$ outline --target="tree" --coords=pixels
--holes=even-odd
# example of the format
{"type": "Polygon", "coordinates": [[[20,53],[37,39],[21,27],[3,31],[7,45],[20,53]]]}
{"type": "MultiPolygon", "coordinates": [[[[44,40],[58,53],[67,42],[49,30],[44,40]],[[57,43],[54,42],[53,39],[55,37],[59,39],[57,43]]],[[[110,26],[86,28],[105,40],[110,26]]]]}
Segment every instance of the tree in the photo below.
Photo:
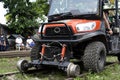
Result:
{"type": "Polygon", "coordinates": [[[48,7],[46,3],[47,0],[36,0],[38,1],[31,3],[33,2],[29,2],[29,0],[2,0],[3,3],[4,1],[4,8],[5,8],[9,9],[7,11],[6,17],[7,15],[7,22],[8,26],[12,31],[13,33],[17,33],[25,35],[30,34],[34,33],[33,32],[33,30],[36,26],[37,28],[39,24],[36,19],[40,17],[42,19],[43,19],[42,16],[43,15],[47,13],[47,11],[42,10],[48,7]]]}
{"type": "Polygon", "coordinates": [[[47,15],[49,9],[49,5],[47,3],[48,0],[37,0],[35,1],[37,2],[33,3],[34,9],[39,16],[38,18],[42,18],[40,19],[44,21],[44,16],[45,15],[47,15]],[[43,15],[43,14],[44,14],[44,15],[43,15]]]}

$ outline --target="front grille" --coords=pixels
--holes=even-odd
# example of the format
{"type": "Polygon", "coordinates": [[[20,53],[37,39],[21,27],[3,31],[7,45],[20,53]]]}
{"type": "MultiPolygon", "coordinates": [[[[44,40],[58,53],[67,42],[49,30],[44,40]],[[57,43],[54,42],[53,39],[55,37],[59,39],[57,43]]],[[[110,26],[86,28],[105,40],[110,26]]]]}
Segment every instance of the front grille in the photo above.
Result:
{"type": "Polygon", "coordinates": [[[70,32],[71,31],[72,33],[70,26],[68,30],[68,28],[64,26],[59,26],[61,27],[56,26],[54,27],[47,27],[45,31],[45,36],[69,36],[70,34],[70,32]],[[70,29],[70,30],[69,32],[69,29],[70,29]]]}

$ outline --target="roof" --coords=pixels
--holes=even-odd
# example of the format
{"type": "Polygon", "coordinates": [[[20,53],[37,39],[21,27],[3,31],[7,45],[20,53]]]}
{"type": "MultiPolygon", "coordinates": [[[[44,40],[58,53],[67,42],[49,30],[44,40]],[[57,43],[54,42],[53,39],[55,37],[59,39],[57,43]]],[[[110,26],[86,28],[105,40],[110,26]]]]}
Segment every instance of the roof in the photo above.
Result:
{"type": "Polygon", "coordinates": [[[0,23],[0,26],[3,26],[7,27],[7,25],[3,24],[0,23]]]}
{"type": "Polygon", "coordinates": [[[22,35],[18,34],[12,34],[7,38],[10,39],[16,39],[17,37],[21,37],[23,40],[24,38],[22,35]]]}

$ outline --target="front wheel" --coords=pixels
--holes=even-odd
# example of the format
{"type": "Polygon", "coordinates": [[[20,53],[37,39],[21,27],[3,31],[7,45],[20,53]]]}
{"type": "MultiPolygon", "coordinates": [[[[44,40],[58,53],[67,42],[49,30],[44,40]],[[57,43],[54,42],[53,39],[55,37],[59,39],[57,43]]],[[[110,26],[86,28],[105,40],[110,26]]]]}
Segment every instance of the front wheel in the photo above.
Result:
{"type": "Polygon", "coordinates": [[[30,58],[31,56],[31,61],[40,59],[41,55],[40,57],[41,44],[39,42],[35,42],[35,46],[32,48],[30,58]]]}
{"type": "Polygon", "coordinates": [[[106,50],[105,45],[101,42],[96,41],[96,42],[89,43],[85,49],[83,59],[84,68],[87,70],[91,70],[95,72],[99,72],[103,70],[105,66],[106,58],[106,50]]]}

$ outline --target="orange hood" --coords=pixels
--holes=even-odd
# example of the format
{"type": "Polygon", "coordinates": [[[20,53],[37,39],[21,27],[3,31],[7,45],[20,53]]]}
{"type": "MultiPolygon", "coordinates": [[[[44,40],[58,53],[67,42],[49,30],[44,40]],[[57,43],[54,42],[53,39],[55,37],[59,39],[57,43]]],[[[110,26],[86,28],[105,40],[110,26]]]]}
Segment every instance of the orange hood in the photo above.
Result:
{"type": "MultiPolygon", "coordinates": [[[[79,33],[77,32],[76,27],[77,24],[84,24],[84,23],[88,23],[88,22],[95,22],[96,23],[96,27],[92,31],[99,30],[100,29],[100,24],[101,24],[100,20],[72,19],[71,20],[61,20],[61,21],[57,21],[57,22],[63,22],[63,23],[66,23],[68,26],[70,26],[72,29],[74,33],[79,33]]],[[[63,26],[63,24],[58,24],[56,23],[56,24],[47,24],[47,27],[54,27],[54,26],[63,26]]],[[[54,22],[55,23],[55,22],[54,22]]],[[[89,32],[89,31],[88,32],[89,32]]]]}

